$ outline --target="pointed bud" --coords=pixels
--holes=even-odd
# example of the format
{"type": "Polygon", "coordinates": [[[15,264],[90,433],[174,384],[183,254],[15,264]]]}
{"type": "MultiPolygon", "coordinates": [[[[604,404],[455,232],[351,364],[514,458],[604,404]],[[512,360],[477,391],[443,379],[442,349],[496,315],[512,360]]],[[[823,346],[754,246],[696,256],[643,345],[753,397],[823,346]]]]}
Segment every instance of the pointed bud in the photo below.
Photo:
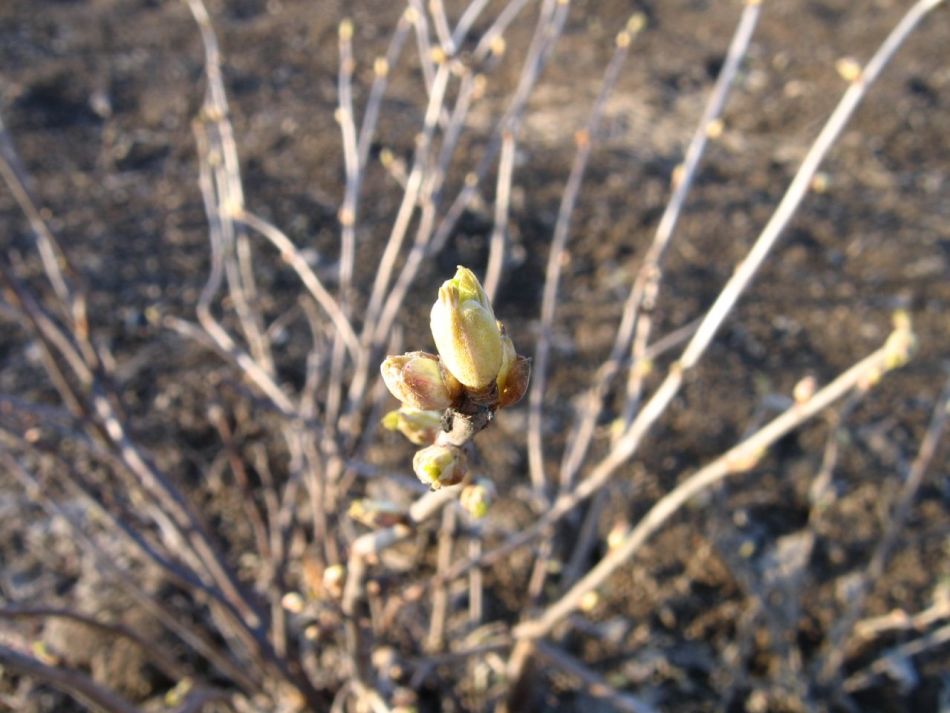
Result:
{"type": "Polygon", "coordinates": [[[411,352],[400,356],[388,356],[381,365],[382,377],[389,391],[399,400],[408,406],[422,410],[439,410],[447,408],[461,395],[461,385],[441,367],[438,357],[424,352],[411,352]]]}
{"type": "Polygon", "coordinates": [[[441,429],[441,412],[436,410],[421,410],[406,406],[399,409],[391,411],[384,416],[381,423],[385,429],[393,431],[397,430],[411,442],[417,445],[428,445],[433,443],[441,429]]]}
{"type": "Polygon", "coordinates": [[[521,400],[526,391],[530,377],[530,360],[517,355],[513,343],[501,322],[498,322],[502,343],[502,363],[497,377],[498,407],[503,408],[514,404],[521,400]]]}
{"type": "Polygon", "coordinates": [[[460,266],[452,279],[445,282],[439,290],[439,296],[431,311],[430,326],[438,351],[446,370],[465,386],[472,389],[482,389],[492,384],[498,374],[502,361],[503,348],[501,338],[490,302],[479,281],[469,269],[460,266]]]}
{"type": "Polygon", "coordinates": [[[467,460],[463,451],[457,447],[451,446],[432,445],[422,449],[416,453],[413,459],[413,469],[420,481],[436,490],[442,487],[459,483],[465,477],[467,470],[467,460]]]}
{"type": "Polygon", "coordinates": [[[489,480],[481,478],[476,482],[464,487],[460,495],[459,502],[462,508],[474,519],[481,519],[486,515],[496,495],[494,484],[489,480]]]}

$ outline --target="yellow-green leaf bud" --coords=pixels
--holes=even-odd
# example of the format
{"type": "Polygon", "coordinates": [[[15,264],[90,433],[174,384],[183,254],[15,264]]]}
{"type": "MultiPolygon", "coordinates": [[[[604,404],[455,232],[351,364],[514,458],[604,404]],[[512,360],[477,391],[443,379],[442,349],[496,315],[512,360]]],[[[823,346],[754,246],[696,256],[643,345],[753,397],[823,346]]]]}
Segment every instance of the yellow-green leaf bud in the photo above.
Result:
{"type": "Polygon", "coordinates": [[[381,374],[388,389],[397,399],[408,406],[422,410],[442,410],[452,405],[461,393],[461,385],[442,368],[438,357],[432,354],[417,351],[397,356],[388,356],[381,365],[381,374]]]}
{"type": "Polygon", "coordinates": [[[464,487],[460,495],[459,503],[464,510],[474,519],[481,519],[486,515],[496,495],[496,491],[493,483],[489,480],[482,478],[474,483],[464,487]]]}
{"type": "Polygon", "coordinates": [[[422,410],[406,406],[399,409],[391,411],[384,416],[381,423],[385,429],[393,431],[397,430],[411,442],[417,445],[427,445],[433,443],[441,429],[441,412],[436,410],[422,410]]]}
{"type": "Polygon", "coordinates": [[[418,451],[413,458],[413,469],[420,481],[436,490],[444,486],[453,485],[462,481],[467,471],[467,459],[462,449],[452,446],[432,445],[418,451]]]}
{"type": "Polygon", "coordinates": [[[431,311],[430,326],[444,368],[466,387],[473,389],[483,389],[491,384],[496,378],[502,363],[503,346],[500,334],[489,299],[473,272],[459,265],[454,277],[441,285],[438,298],[431,311]]]}

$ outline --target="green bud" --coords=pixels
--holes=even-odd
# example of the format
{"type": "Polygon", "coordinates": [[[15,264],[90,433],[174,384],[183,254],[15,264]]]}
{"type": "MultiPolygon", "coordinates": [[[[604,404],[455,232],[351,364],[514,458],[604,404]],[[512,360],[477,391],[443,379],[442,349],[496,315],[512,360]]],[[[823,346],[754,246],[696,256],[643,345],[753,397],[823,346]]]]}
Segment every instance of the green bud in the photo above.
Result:
{"type": "Polygon", "coordinates": [[[438,351],[446,370],[467,388],[480,390],[490,385],[496,378],[502,363],[503,349],[501,337],[489,299],[472,271],[459,265],[455,276],[441,285],[437,302],[433,306],[430,317],[430,326],[438,351]]]}
{"type": "Polygon", "coordinates": [[[481,519],[486,515],[492,503],[496,496],[496,491],[493,483],[487,479],[481,478],[475,483],[465,486],[461,492],[459,502],[462,508],[474,519],[481,519]]]}
{"type": "Polygon", "coordinates": [[[461,394],[461,385],[442,368],[438,356],[418,351],[396,356],[388,356],[381,365],[381,373],[388,390],[401,402],[413,408],[423,410],[442,410],[452,405],[461,394]]]}
{"type": "Polygon", "coordinates": [[[413,458],[413,470],[421,482],[430,486],[432,490],[437,490],[444,486],[453,485],[462,481],[467,471],[467,459],[462,449],[452,446],[432,445],[418,451],[413,458]]]}
{"type": "Polygon", "coordinates": [[[417,445],[427,445],[433,443],[441,429],[441,412],[436,410],[422,410],[406,406],[399,409],[391,411],[384,416],[381,423],[385,429],[393,431],[397,430],[411,442],[417,445]]]}

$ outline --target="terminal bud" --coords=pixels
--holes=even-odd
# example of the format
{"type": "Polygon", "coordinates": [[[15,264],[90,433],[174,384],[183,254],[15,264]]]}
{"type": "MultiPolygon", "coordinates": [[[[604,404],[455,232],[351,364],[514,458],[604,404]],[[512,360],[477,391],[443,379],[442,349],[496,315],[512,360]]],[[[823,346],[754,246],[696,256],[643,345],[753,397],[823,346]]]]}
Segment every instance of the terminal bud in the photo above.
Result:
{"type": "Polygon", "coordinates": [[[490,386],[497,377],[502,364],[503,348],[501,337],[491,304],[479,281],[471,270],[459,266],[454,277],[442,284],[430,316],[430,325],[435,343],[445,369],[467,388],[477,390],[490,386]]]}

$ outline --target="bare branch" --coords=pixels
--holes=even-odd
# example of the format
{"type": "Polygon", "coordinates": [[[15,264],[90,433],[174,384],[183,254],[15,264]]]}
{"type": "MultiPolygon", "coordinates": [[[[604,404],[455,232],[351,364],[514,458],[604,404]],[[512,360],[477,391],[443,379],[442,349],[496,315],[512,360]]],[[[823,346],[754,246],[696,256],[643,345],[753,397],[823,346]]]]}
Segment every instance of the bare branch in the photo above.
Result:
{"type": "Polygon", "coordinates": [[[140,713],[139,709],[115,693],[100,686],[87,676],[77,671],[48,665],[0,644],[0,666],[22,675],[34,678],[62,691],[95,710],[111,713],[140,713]]]}
{"type": "Polygon", "coordinates": [[[645,541],[693,497],[731,475],[744,472],[756,464],[765,450],[777,440],[856,387],[878,377],[894,357],[894,345],[890,342],[844,372],[806,401],[795,404],[755,433],[691,476],[658,501],[627,536],[556,602],[551,605],[537,619],[520,625],[516,631],[518,638],[538,638],[546,635],[555,625],[576,608],[583,595],[599,586],[620,566],[636,553],[645,541]]]}
{"type": "Polygon", "coordinates": [[[887,521],[886,528],[872,555],[865,571],[848,597],[848,604],[844,614],[837,621],[830,635],[830,650],[821,668],[821,678],[827,681],[838,675],[846,655],[848,641],[872,585],[882,578],[887,561],[904,527],[926,472],[937,450],[950,410],[950,380],[949,378],[943,392],[937,400],[925,435],[898,497],[887,521]]]}

